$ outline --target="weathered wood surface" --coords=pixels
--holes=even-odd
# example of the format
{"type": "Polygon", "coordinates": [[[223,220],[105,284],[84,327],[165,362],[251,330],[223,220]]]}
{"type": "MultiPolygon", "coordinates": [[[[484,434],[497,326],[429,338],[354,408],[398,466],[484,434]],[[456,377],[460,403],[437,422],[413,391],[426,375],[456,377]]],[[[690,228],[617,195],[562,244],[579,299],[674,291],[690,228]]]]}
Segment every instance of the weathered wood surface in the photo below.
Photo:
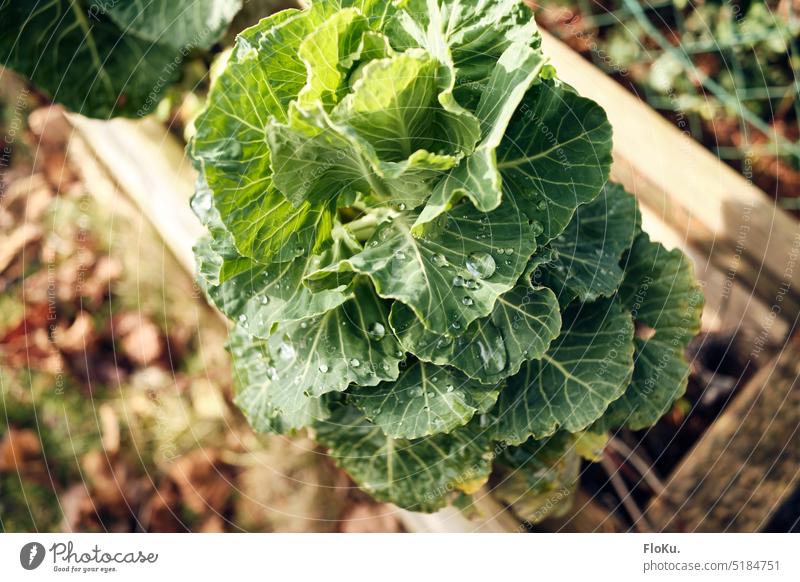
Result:
{"type": "Polygon", "coordinates": [[[699,251],[719,270],[725,273],[732,272],[745,287],[753,290],[766,305],[773,305],[781,292],[781,317],[793,323],[800,305],[800,226],[785,212],[775,206],[765,194],[704,148],[563,43],[543,32],[543,50],[558,70],[559,76],[576,88],[578,92],[597,101],[606,111],[614,130],[614,164],[611,176],[633,192],[685,242],[699,251]]]}
{"type": "Polygon", "coordinates": [[[106,121],[90,119],[71,113],[68,117],[78,136],[92,153],[106,175],[134,202],[153,225],[180,262],[190,273],[194,273],[193,246],[205,230],[189,208],[189,201],[194,189],[195,173],[178,140],[154,119],[147,118],[140,121],[117,119],[106,121]]]}
{"type": "Polygon", "coordinates": [[[790,343],[772,362],[761,369],[736,397],[734,401],[708,430],[669,478],[663,493],[651,503],[644,517],[656,531],[683,532],[755,532],[763,528],[774,513],[800,483],[800,352],[790,343]]]}

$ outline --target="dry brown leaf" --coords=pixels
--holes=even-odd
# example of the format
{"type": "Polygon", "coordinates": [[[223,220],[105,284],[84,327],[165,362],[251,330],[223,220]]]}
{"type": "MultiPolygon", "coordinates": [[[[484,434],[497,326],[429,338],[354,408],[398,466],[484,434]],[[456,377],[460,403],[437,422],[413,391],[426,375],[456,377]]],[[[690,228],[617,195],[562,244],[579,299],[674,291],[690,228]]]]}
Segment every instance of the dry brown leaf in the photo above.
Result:
{"type": "Polygon", "coordinates": [[[18,429],[10,427],[0,443],[0,471],[11,471],[17,473],[21,473],[25,471],[27,465],[32,462],[39,461],[41,457],[41,444],[37,433],[29,429],[18,429]]]}
{"type": "Polygon", "coordinates": [[[68,488],[59,498],[60,504],[63,514],[62,530],[68,532],[81,531],[85,529],[84,523],[88,517],[94,514],[94,507],[91,499],[86,487],[83,483],[77,483],[68,488]]]}
{"type": "Polygon", "coordinates": [[[211,515],[203,521],[197,531],[201,533],[225,533],[225,520],[218,514],[211,515]]]}
{"type": "Polygon", "coordinates": [[[184,505],[196,514],[221,513],[230,498],[233,491],[234,472],[232,467],[220,459],[216,451],[209,449],[197,449],[174,461],[168,470],[168,477],[176,484],[184,505]]]}
{"type": "Polygon", "coordinates": [[[40,239],[42,232],[40,226],[30,223],[26,223],[19,226],[7,236],[0,238],[0,274],[4,271],[15,258],[28,245],[40,239]]]}
{"type": "Polygon", "coordinates": [[[163,343],[160,331],[157,326],[147,319],[140,318],[132,328],[123,333],[121,344],[123,352],[128,358],[132,362],[140,366],[146,366],[158,359],[162,355],[163,349],[163,343]]]}
{"type": "Polygon", "coordinates": [[[110,292],[110,286],[112,282],[118,279],[123,273],[123,267],[118,259],[105,255],[98,258],[90,275],[86,280],[83,286],[83,295],[89,299],[93,304],[98,305],[102,302],[103,298],[110,292]]]}
{"type": "Polygon", "coordinates": [[[65,111],[60,105],[52,105],[41,107],[31,112],[28,118],[28,126],[30,130],[38,139],[38,143],[39,147],[62,149],[66,146],[72,132],[72,129],[65,116],[65,111]]]}
{"type": "Polygon", "coordinates": [[[55,329],[53,335],[53,340],[56,346],[62,351],[69,354],[74,354],[85,353],[91,349],[95,341],[94,324],[92,317],[86,311],[81,311],[77,316],[72,324],[68,328],[60,326],[55,329]]]}
{"type": "Polygon", "coordinates": [[[51,194],[51,190],[44,176],[40,173],[31,173],[27,175],[22,175],[10,180],[3,196],[0,200],[0,206],[10,210],[14,214],[20,215],[20,206],[24,205],[25,201],[30,195],[43,190],[51,194]]]}
{"type": "Polygon", "coordinates": [[[110,457],[100,450],[92,450],[85,454],[81,463],[86,480],[90,483],[93,499],[98,505],[108,508],[117,507],[124,503],[123,485],[127,479],[127,472],[124,465],[112,462],[110,457]]]}
{"type": "Polygon", "coordinates": [[[27,198],[23,215],[26,222],[34,222],[39,221],[52,202],[53,194],[49,187],[33,191],[27,198]]]}
{"type": "Polygon", "coordinates": [[[114,455],[119,451],[120,443],[120,434],[119,419],[116,412],[111,405],[104,403],[99,406],[98,411],[101,429],[103,449],[110,455],[114,455]]]}
{"type": "Polygon", "coordinates": [[[174,483],[168,482],[152,495],[142,508],[140,519],[143,527],[148,531],[166,533],[186,531],[186,527],[180,518],[180,511],[178,507],[179,498],[177,488],[174,483]]]}

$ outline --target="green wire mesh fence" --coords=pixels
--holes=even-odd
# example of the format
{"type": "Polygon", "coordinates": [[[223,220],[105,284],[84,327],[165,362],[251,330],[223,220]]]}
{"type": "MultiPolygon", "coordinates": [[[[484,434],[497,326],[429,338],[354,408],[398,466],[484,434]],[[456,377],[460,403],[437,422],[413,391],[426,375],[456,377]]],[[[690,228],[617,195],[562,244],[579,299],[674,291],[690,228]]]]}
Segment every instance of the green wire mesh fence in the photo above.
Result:
{"type": "Polygon", "coordinates": [[[540,22],[640,96],[724,160],[732,165],[789,209],[800,210],[800,31],[800,0],[551,0],[538,2],[540,22]]]}

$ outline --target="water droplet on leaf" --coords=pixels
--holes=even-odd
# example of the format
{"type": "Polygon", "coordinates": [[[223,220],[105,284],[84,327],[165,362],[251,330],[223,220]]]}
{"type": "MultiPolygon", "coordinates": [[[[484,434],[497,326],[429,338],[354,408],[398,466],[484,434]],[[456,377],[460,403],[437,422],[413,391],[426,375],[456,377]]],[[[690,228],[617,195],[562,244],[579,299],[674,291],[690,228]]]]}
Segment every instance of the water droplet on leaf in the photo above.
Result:
{"type": "Polygon", "coordinates": [[[283,360],[291,360],[295,355],[295,351],[293,347],[290,343],[283,342],[279,346],[277,351],[279,357],[283,360]]]}
{"type": "Polygon", "coordinates": [[[484,279],[490,278],[494,273],[496,269],[496,264],[494,259],[490,254],[480,251],[471,253],[467,259],[466,266],[470,273],[479,278],[484,279]]]}
{"type": "Polygon", "coordinates": [[[372,339],[376,341],[380,341],[385,335],[386,331],[384,326],[380,322],[376,322],[371,325],[369,332],[372,339]]]}
{"type": "Polygon", "coordinates": [[[465,287],[471,290],[475,290],[479,288],[480,288],[480,283],[474,280],[467,280],[465,284],[465,287]]]}

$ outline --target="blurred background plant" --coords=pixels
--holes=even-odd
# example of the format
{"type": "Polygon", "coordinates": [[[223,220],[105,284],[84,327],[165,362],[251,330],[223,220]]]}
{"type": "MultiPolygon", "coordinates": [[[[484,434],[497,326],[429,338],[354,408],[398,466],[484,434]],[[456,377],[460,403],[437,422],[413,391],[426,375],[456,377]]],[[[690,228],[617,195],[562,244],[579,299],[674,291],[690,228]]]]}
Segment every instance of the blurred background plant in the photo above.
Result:
{"type": "Polygon", "coordinates": [[[796,212],[800,209],[800,78],[800,2],[796,0],[558,0],[538,2],[538,22],[639,96],[778,201],[779,205],[796,212]]]}

